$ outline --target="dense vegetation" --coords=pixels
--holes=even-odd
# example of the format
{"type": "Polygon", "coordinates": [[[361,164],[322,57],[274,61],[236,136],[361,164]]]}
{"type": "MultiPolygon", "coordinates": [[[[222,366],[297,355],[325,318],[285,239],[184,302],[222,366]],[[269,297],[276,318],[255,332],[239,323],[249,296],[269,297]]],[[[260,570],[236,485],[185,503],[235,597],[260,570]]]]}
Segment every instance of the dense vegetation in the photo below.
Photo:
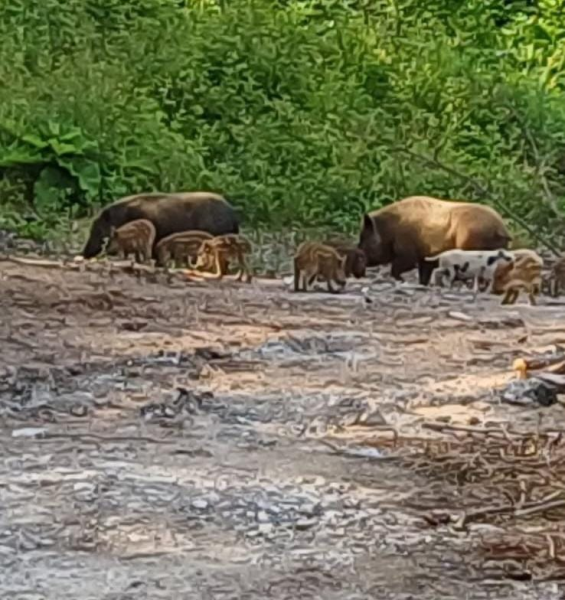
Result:
{"type": "Polygon", "coordinates": [[[546,236],[565,236],[562,216],[565,210],[565,0],[12,0],[0,4],[0,203],[2,224],[36,236],[125,194],[149,190],[209,189],[225,193],[241,210],[248,225],[283,227],[304,223],[346,229],[356,226],[361,211],[415,193],[490,202],[546,236]]]}

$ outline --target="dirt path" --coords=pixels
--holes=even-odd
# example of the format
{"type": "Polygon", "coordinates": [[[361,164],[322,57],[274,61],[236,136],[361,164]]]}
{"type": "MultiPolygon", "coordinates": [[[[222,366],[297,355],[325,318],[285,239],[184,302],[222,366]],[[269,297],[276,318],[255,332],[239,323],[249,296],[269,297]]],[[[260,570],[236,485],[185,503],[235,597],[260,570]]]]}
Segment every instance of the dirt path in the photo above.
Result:
{"type": "Polygon", "coordinates": [[[558,581],[516,581],[501,567],[487,565],[476,544],[485,528],[430,527],[414,507],[424,500],[446,507],[457,498],[457,488],[433,479],[366,441],[398,432],[437,439],[440,434],[424,427],[429,422],[482,426],[510,422],[526,431],[560,422],[563,407],[523,408],[502,404],[495,391],[514,377],[508,366],[522,350],[565,341],[565,305],[503,308],[488,298],[472,303],[469,293],[444,294],[376,281],[350,285],[347,295],[291,294],[278,282],[166,285],[119,274],[110,281],[99,273],[52,270],[0,262],[0,417],[0,571],[0,597],[19,599],[186,599],[206,599],[541,598],[560,598],[558,581]]]}

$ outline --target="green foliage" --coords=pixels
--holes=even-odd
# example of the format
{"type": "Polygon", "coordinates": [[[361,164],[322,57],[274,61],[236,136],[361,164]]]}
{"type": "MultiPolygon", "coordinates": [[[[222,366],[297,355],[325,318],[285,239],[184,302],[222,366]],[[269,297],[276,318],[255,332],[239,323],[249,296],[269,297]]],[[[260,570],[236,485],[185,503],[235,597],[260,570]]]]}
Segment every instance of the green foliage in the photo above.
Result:
{"type": "Polygon", "coordinates": [[[140,191],[209,189],[226,194],[239,207],[248,225],[276,228],[306,225],[355,230],[361,212],[414,193],[490,202],[547,235],[565,236],[562,216],[565,211],[565,10],[563,0],[316,0],[15,0],[0,4],[0,112],[0,222],[42,236],[41,227],[82,216],[123,195],[140,191]]]}

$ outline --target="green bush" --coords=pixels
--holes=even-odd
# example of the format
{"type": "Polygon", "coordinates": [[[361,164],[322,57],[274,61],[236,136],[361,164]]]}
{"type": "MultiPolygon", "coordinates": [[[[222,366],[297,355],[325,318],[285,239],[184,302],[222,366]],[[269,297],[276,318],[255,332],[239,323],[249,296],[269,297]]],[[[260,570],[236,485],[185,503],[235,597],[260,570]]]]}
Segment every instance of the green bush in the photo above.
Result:
{"type": "Polygon", "coordinates": [[[85,0],[13,0],[0,5],[0,203],[0,224],[40,237],[59,223],[87,215],[120,196],[141,191],[209,189],[226,194],[242,212],[246,225],[273,228],[308,225],[353,231],[362,212],[414,193],[489,202],[535,233],[561,241],[565,233],[565,13],[562,0],[428,0],[85,0]]]}

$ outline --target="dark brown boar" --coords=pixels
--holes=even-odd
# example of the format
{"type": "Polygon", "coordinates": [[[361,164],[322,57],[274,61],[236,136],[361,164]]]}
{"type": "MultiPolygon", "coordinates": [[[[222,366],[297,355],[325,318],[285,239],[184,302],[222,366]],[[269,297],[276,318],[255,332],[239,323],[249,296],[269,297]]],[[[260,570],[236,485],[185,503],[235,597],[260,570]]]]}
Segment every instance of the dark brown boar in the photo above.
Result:
{"type": "Polygon", "coordinates": [[[493,250],[507,248],[512,239],[500,215],[490,207],[470,203],[449,201],[428,197],[415,196],[406,198],[376,211],[364,215],[358,247],[365,252],[368,267],[391,263],[391,276],[400,281],[403,273],[418,267],[420,284],[427,285],[436,264],[425,260],[426,256],[434,256],[451,249],[474,250],[493,250]]]}
{"type": "Polygon", "coordinates": [[[105,239],[109,237],[111,228],[118,228],[132,220],[147,219],[154,224],[156,231],[155,243],[165,237],[178,232],[192,230],[199,230],[207,232],[214,236],[239,232],[239,222],[234,208],[222,197],[216,194],[207,192],[190,192],[177,194],[149,193],[126,197],[104,208],[93,222],[89,237],[83,252],[84,258],[91,258],[100,253],[105,239]]]}

